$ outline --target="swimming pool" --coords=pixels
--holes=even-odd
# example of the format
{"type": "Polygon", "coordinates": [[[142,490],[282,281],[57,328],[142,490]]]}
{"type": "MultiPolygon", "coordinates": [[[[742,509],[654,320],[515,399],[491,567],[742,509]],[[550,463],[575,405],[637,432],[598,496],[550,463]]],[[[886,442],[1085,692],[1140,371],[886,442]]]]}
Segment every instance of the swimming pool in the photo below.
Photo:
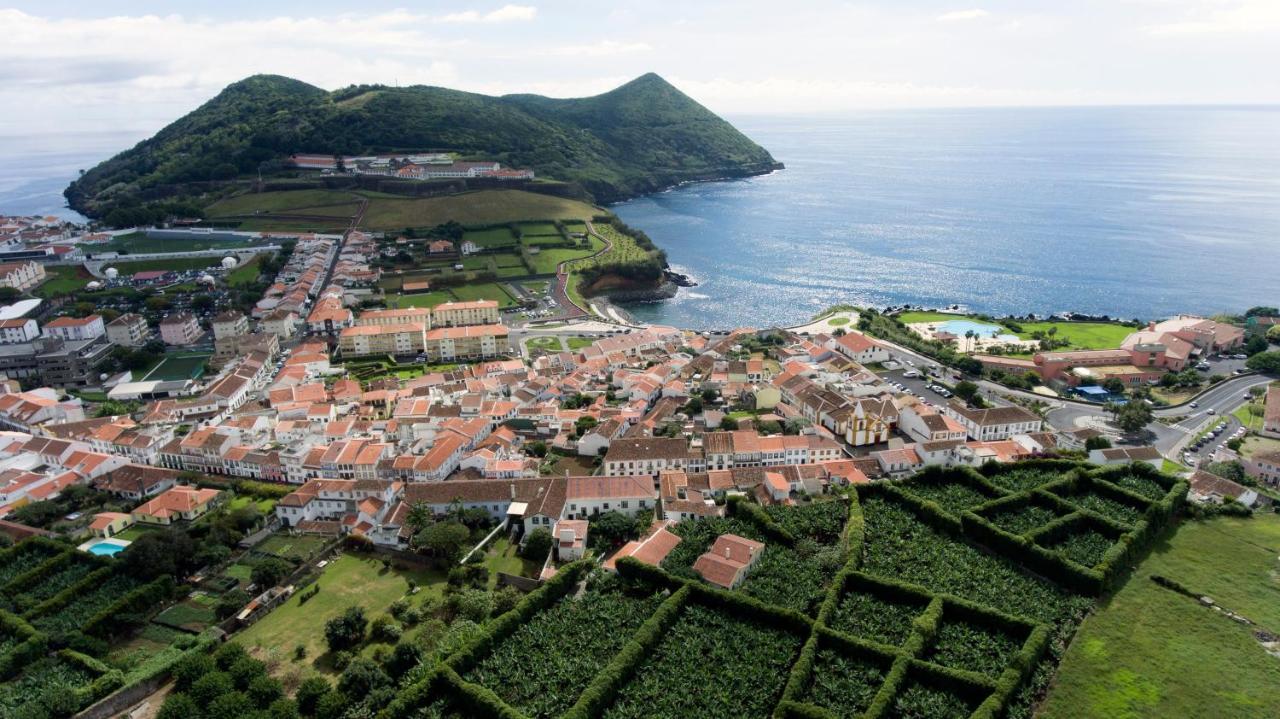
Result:
{"type": "Polygon", "coordinates": [[[129,541],[116,539],[104,539],[81,545],[81,549],[92,554],[99,555],[112,556],[124,550],[130,543],[129,541]]]}
{"type": "Polygon", "coordinates": [[[971,331],[981,338],[989,338],[994,337],[1003,342],[1016,342],[1020,340],[1017,336],[1003,332],[1004,328],[996,325],[972,321],[972,320],[959,319],[946,321],[936,324],[936,329],[960,337],[965,337],[967,333],[971,331]]]}

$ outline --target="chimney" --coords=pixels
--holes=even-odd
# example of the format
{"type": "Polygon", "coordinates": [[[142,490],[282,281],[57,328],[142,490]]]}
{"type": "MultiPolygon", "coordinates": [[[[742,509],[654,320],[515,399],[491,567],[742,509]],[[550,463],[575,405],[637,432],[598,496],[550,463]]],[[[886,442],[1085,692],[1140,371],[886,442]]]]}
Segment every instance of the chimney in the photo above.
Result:
{"type": "Polygon", "coordinates": [[[731,552],[730,548],[727,544],[724,548],[724,552],[726,559],[731,559],[731,552]]]}
{"type": "Polygon", "coordinates": [[[514,482],[510,484],[510,491],[511,499],[513,502],[516,498],[516,486],[514,482]]]}

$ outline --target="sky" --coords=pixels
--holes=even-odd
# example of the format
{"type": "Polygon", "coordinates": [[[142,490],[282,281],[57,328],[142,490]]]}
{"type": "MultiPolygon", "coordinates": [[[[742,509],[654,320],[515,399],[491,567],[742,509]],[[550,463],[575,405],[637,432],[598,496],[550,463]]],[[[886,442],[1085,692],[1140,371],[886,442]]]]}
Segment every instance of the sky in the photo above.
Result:
{"type": "Polygon", "coordinates": [[[1148,104],[1280,104],[1280,0],[869,0],[865,2],[730,0],[439,2],[221,0],[217,2],[130,0],[0,2],[0,104],[0,134],[155,130],[198,106],[229,83],[255,73],[285,74],[330,90],[356,83],[431,84],[491,94],[529,91],[563,98],[596,94],[652,70],[710,108],[726,115],[841,114],[880,108],[1148,104]]]}

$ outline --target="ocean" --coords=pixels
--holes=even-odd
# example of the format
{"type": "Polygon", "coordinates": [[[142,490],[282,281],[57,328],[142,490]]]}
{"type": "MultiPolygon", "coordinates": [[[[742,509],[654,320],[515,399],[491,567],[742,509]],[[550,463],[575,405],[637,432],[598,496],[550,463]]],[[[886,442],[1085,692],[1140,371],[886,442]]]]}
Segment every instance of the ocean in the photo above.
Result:
{"type": "Polygon", "coordinates": [[[103,131],[71,134],[0,134],[0,214],[17,215],[51,215],[78,222],[86,221],[84,217],[67,207],[62,192],[81,170],[86,170],[135,144],[149,134],[142,131],[103,131]]]}
{"type": "MultiPolygon", "coordinates": [[[[701,329],[800,323],[830,304],[942,306],[960,303],[975,311],[1020,314],[1070,311],[1146,320],[1181,312],[1238,312],[1256,304],[1280,304],[1280,107],[885,110],[838,118],[731,117],[731,121],[788,166],[763,177],[691,185],[616,205],[614,211],[666,249],[672,267],[699,282],[669,301],[627,306],[636,319],[701,329]]],[[[60,193],[77,172],[130,146],[147,134],[136,131],[0,137],[0,213],[78,216],[66,208],[60,193]]]]}
{"type": "Polygon", "coordinates": [[[699,283],[668,301],[626,306],[638,320],[696,328],[722,328],[800,323],[830,304],[943,306],[960,303],[975,311],[1003,314],[1071,312],[1148,319],[1179,313],[1240,312],[1253,305],[1280,303],[1280,108],[1199,108],[1157,107],[883,111],[840,118],[728,118],[787,166],[785,170],[756,178],[691,185],[613,206],[626,223],[647,233],[667,252],[671,266],[699,283]]]}

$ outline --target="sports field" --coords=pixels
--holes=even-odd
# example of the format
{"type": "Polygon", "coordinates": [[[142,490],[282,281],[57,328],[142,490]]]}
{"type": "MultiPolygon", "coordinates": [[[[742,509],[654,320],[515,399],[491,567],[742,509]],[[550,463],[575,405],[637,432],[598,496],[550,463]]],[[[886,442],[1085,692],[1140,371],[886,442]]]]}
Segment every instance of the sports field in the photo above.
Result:
{"type": "Polygon", "coordinates": [[[205,367],[211,355],[202,354],[200,355],[178,356],[167,356],[142,379],[146,381],[171,381],[187,379],[198,379],[203,375],[205,367]]]}

